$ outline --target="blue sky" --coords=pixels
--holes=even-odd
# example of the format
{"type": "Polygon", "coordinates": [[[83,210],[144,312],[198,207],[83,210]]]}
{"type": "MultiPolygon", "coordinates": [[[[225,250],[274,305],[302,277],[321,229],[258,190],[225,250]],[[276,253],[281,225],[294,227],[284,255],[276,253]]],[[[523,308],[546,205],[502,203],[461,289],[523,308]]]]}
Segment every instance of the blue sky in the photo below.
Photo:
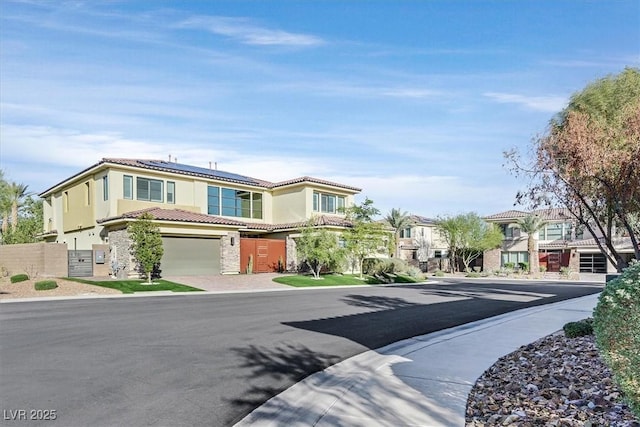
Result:
{"type": "Polygon", "coordinates": [[[216,161],[219,169],[274,181],[308,175],[358,186],[384,214],[394,207],[427,216],[475,211],[483,215],[513,208],[515,192],[523,186],[504,169],[502,151],[514,147],[526,148],[572,95],[594,79],[619,72],[626,66],[640,67],[640,1],[482,1],[136,1],[2,1],[0,8],[0,166],[10,179],[28,184],[31,190],[39,192],[105,157],[176,158],[181,162],[206,167],[216,161]]]}

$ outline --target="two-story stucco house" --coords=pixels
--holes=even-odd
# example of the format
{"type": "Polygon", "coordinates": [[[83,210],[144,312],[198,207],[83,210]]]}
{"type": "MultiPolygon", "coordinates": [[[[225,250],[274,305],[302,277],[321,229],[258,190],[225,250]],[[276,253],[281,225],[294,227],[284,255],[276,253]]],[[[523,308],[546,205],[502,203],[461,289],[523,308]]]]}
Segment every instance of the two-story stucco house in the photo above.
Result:
{"type": "Polygon", "coordinates": [[[186,165],[170,161],[110,158],[104,159],[57,184],[40,194],[44,201],[44,241],[66,243],[70,251],[90,251],[92,264],[103,263],[122,274],[132,274],[135,266],[130,256],[127,224],[146,211],[152,215],[162,234],[164,251],[161,267],[162,276],[231,273],[246,272],[249,255],[253,258],[253,271],[258,272],[293,266],[296,262],[294,236],[299,228],[314,216],[317,226],[340,230],[349,225],[340,213],[340,208],[352,205],[359,188],[310,177],[302,177],[276,183],[209,168],[186,165]]]}
{"type": "Polygon", "coordinates": [[[435,220],[419,215],[410,215],[411,225],[405,229],[399,230],[398,249],[399,258],[406,260],[413,265],[420,266],[425,270],[433,270],[443,268],[442,262],[447,256],[447,244],[441,239],[437,230],[435,220]]]}
{"type": "MultiPolygon", "coordinates": [[[[594,237],[581,227],[577,223],[567,210],[560,208],[542,209],[529,212],[514,210],[499,213],[485,217],[486,221],[497,224],[505,236],[502,247],[496,250],[484,252],[483,268],[486,272],[498,269],[508,263],[517,264],[523,262],[529,262],[527,248],[528,235],[521,231],[517,221],[528,215],[536,215],[546,222],[545,226],[535,237],[538,245],[540,266],[550,272],[557,272],[564,267],[573,272],[588,273],[600,273],[615,272],[616,268],[611,264],[600,250],[594,237]]],[[[619,250],[628,261],[632,259],[633,251],[629,239],[621,238],[617,245],[619,250]]]]}

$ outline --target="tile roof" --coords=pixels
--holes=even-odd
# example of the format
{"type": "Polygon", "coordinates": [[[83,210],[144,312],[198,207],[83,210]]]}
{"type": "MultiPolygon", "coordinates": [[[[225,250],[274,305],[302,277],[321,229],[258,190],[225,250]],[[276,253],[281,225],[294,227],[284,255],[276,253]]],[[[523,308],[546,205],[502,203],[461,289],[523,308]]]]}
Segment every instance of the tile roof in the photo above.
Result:
{"type": "Polygon", "coordinates": [[[435,220],[433,219],[422,216],[416,215],[410,215],[410,219],[416,224],[435,224],[435,220]]]}
{"type": "Polygon", "coordinates": [[[547,209],[539,209],[528,212],[517,210],[511,210],[502,212],[484,217],[487,220],[518,219],[523,218],[530,214],[538,216],[544,220],[552,221],[555,220],[565,220],[574,218],[566,208],[549,208],[547,209]]]}
{"type": "MultiPolygon", "coordinates": [[[[144,213],[150,213],[156,220],[221,225],[234,226],[241,229],[252,230],[262,230],[270,232],[285,230],[297,229],[307,225],[306,221],[278,224],[271,224],[244,222],[226,218],[193,212],[181,209],[166,209],[158,207],[154,207],[135,211],[127,212],[121,215],[100,219],[96,222],[100,224],[119,220],[136,219],[144,213]]],[[[314,226],[350,227],[353,224],[341,217],[323,215],[315,218],[314,226]]]]}
{"type": "Polygon", "coordinates": [[[298,183],[307,182],[325,185],[342,188],[358,192],[362,189],[355,187],[346,185],[334,182],[307,176],[301,177],[292,179],[271,184],[270,188],[276,188],[280,187],[294,184],[298,183]]]}
{"type": "Polygon", "coordinates": [[[304,182],[319,184],[345,189],[354,192],[361,192],[360,188],[312,177],[305,176],[275,183],[234,173],[173,162],[155,159],[103,158],[100,162],[96,163],[47,189],[39,194],[42,197],[57,187],[98,167],[104,164],[111,164],[134,167],[163,172],[167,172],[210,179],[271,189],[304,182]]]}
{"type": "MultiPolygon", "coordinates": [[[[597,248],[597,243],[595,238],[586,239],[574,240],[571,241],[567,240],[558,240],[545,243],[540,243],[540,249],[546,249],[561,248],[574,247],[578,248],[583,247],[592,247],[597,248]]],[[[614,238],[613,241],[614,246],[618,249],[632,249],[631,239],[627,237],[622,237],[618,238],[614,238]]],[[[600,240],[604,245],[604,238],[600,238],[600,240]]]]}
{"type": "Polygon", "coordinates": [[[104,158],[101,163],[111,163],[148,169],[176,173],[243,184],[257,186],[270,189],[298,183],[308,182],[343,188],[358,192],[362,189],[322,179],[306,176],[296,178],[276,183],[216,169],[210,169],[178,163],[161,160],[110,158],[104,158]]]}
{"type": "MultiPolygon", "coordinates": [[[[246,226],[247,229],[263,230],[268,231],[274,231],[296,229],[303,227],[309,223],[306,221],[299,222],[278,224],[269,224],[247,223],[246,226]]],[[[352,223],[341,217],[325,215],[315,217],[314,226],[318,226],[352,227],[352,223]]]]}
{"type": "Polygon", "coordinates": [[[245,223],[238,221],[221,217],[198,213],[193,212],[181,209],[166,209],[158,207],[153,207],[145,209],[127,212],[121,215],[97,220],[99,224],[116,220],[125,219],[136,219],[144,213],[150,213],[156,220],[209,224],[226,225],[231,226],[244,227],[245,223]]]}

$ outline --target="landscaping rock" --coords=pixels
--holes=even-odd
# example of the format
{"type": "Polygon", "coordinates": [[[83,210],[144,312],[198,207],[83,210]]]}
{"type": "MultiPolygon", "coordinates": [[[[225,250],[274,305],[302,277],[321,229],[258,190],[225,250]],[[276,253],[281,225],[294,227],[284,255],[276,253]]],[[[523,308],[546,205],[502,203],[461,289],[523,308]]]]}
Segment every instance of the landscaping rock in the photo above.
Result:
{"type": "Polygon", "coordinates": [[[591,426],[640,427],[640,424],[622,400],[622,394],[611,378],[611,372],[599,357],[593,335],[568,339],[562,334],[554,334],[523,347],[499,360],[478,379],[467,399],[466,426],[472,427],[502,425],[517,426],[553,426],[582,427],[591,426]]]}

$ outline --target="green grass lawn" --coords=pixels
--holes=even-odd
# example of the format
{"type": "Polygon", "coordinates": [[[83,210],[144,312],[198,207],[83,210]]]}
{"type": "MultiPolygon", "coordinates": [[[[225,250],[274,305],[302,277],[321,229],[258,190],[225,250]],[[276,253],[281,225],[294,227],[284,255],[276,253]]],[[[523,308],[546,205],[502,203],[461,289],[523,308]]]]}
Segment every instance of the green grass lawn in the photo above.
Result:
{"type": "Polygon", "coordinates": [[[329,274],[327,275],[321,275],[319,280],[314,279],[313,275],[297,275],[278,277],[273,279],[275,282],[291,286],[298,287],[330,286],[357,285],[362,285],[369,284],[367,275],[363,281],[356,276],[345,275],[329,274]]]}
{"type": "MultiPolygon", "coordinates": [[[[328,274],[326,275],[321,275],[321,279],[319,280],[314,279],[312,275],[298,275],[278,277],[273,279],[275,282],[295,287],[335,286],[343,286],[373,284],[379,284],[383,283],[370,276],[364,276],[364,279],[360,279],[358,275],[350,275],[328,274]]],[[[417,281],[413,279],[405,276],[397,276],[396,283],[412,283],[417,281]]]]}
{"type": "Polygon", "coordinates": [[[110,288],[119,290],[125,294],[129,294],[137,292],[162,291],[183,292],[192,292],[203,291],[200,289],[160,279],[154,279],[152,285],[148,285],[142,280],[117,280],[97,281],[74,278],[66,278],[66,280],[76,281],[82,283],[110,288]]]}

